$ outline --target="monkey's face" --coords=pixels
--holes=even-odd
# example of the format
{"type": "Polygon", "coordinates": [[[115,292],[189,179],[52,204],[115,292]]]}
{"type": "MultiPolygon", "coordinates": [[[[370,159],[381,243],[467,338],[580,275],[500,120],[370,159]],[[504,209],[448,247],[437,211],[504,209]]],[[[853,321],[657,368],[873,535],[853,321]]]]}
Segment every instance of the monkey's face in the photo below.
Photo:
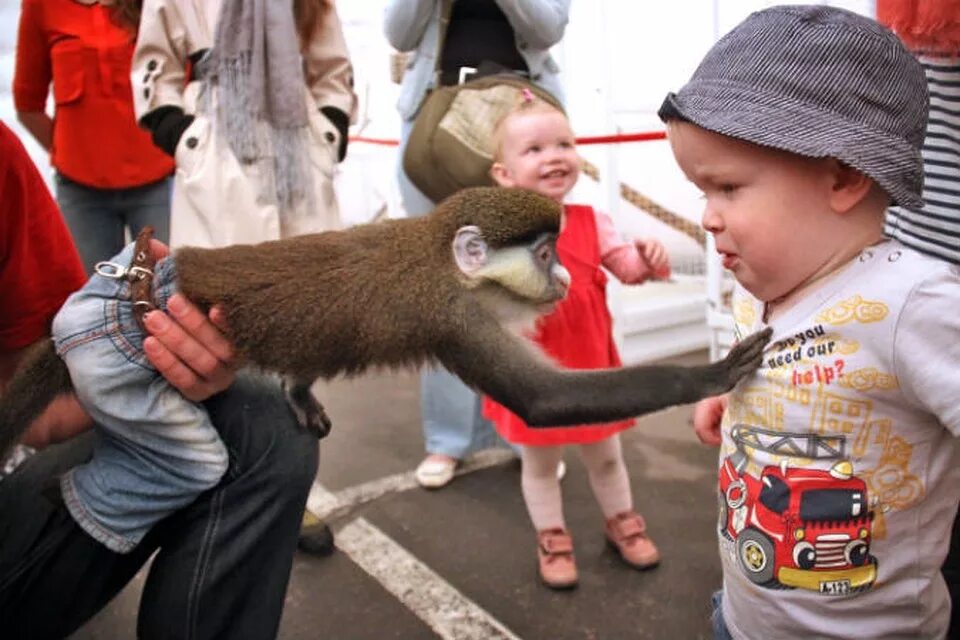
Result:
{"type": "Polygon", "coordinates": [[[478,227],[466,226],[458,230],[453,245],[454,258],[465,286],[473,291],[479,300],[501,320],[526,322],[550,311],[565,296],[570,284],[570,275],[558,260],[556,250],[556,233],[542,233],[531,242],[494,249],[488,246],[478,227]]]}

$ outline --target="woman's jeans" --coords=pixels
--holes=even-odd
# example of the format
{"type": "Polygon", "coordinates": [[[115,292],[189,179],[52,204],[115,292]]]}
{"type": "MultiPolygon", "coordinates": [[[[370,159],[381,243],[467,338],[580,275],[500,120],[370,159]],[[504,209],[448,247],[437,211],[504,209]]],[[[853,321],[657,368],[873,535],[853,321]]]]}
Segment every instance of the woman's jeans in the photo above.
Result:
{"type": "Polygon", "coordinates": [[[276,380],[242,373],[230,388],[203,403],[229,453],[229,468],[219,484],[156,525],[130,554],[114,553],[85,533],[72,519],[57,491],[58,476],[97,455],[91,433],[41,451],[0,482],[0,627],[4,638],[65,638],[106,605],[155,553],[141,599],[137,634],[138,638],[274,638],[277,634],[305,502],[316,472],[318,452],[317,439],[298,426],[276,380]]]}
{"type": "Polygon", "coordinates": [[[120,251],[127,242],[125,234],[127,228],[134,239],[141,229],[148,225],[154,227],[154,237],[165,243],[169,242],[171,189],[173,179],[167,178],[145,185],[121,189],[101,189],[80,184],[58,173],[56,177],[56,191],[57,201],[88,275],[93,273],[93,267],[99,261],[108,259],[120,251]]]}
{"type": "MultiPolygon", "coordinates": [[[[481,416],[481,397],[458,378],[441,367],[424,369],[421,374],[421,403],[422,423],[426,452],[436,454],[442,454],[461,460],[471,452],[504,444],[489,421],[481,416]]],[[[400,194],[406,212],[409,217],[419,217],[430,212],[435,205],[409,180],[402,167],[403,152],[412,126],[411,121],[403,121],[401,127],[401,141],[397,174],[400,194]]]]}

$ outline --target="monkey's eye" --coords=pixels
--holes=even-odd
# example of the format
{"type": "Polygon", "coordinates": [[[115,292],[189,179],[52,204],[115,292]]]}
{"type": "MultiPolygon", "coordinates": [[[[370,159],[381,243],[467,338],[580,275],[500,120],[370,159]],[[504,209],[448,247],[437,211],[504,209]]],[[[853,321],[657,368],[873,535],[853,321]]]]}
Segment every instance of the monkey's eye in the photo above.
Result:
{"type": "Polygon", "coordinates": [[[534,254],[537,261],[544,266],[549,266],[553,260],[553,247],[549,244],[544,244],[534,250],[534,254]]]}

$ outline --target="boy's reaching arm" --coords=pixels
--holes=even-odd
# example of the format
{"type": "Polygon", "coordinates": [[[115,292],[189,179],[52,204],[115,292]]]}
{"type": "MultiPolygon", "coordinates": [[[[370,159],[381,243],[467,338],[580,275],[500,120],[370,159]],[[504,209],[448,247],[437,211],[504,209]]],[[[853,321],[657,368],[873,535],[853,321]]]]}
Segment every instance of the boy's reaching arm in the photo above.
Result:
{"type": "Polygon", "coordinates": [[[728,394],[707,398],[698,402],[694,407],[692,419],[692,425],[697,436],[703,444],[719,446],[722,440],[720,427],[723,415],[727,407],[728,401],[728,394]]]}

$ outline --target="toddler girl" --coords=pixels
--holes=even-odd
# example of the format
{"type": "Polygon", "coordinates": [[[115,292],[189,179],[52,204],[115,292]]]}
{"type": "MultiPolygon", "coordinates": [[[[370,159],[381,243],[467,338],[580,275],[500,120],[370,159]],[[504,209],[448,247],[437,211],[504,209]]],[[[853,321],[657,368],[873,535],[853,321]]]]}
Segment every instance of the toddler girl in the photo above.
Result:
{"type": "MultiPolygon", "coordinates": [[[[633,421],[559,428],[531,428],[504,407],[484,397],[484,413],[506,440],[521,445],[523,495],[538,537],[539,576],[546,586],[557,589],[574,587],[578,581],[571,537],[564,524],[559,480],[555,472],[565,444],[579,444],[592,487],[606,519],[605,528],[607,539],[626,563],[640,570],[655,566],[659,560],[658,550],[647,535],[643,518],[634,511],[628,474],[623,460],[618,432],[633,425],[633,421]]],[[[572,276],[568,295],[551,314],[538,320],[532,337],[545,353],[565,367],[584,369],[603,368],[621,365],[612,337],[612,321],[606,305],[604,266],[625,284],[640,283],[653,275],[666,278],[670,270],[664,246],[653,239],[626,244],[615,230],[611,219],[588,205],[565,205],[557,247],[559,258],[572,276]]],[[[568,118],[556,108],[524,91],[521,103],[504,117],[495,130],[496,151],[490,174],[500,186],[527,188],[561,202],[579,178],[580,163],[568,118]]]]}

